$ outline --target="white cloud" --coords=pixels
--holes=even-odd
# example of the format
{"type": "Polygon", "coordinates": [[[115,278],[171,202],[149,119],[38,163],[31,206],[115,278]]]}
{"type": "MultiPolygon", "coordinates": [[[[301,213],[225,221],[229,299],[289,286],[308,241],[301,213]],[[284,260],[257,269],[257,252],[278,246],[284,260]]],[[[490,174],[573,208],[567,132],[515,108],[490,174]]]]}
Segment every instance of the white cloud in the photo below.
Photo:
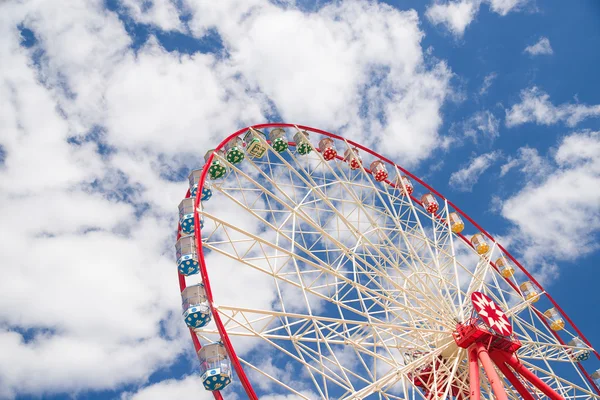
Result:
{"type": "Polygon", "coordinates": [[[443,3],[436,3],[427,8],[426,14],[427,18],[434,24],[444,24],[455,36],[462,36],[467,26],[472,22],[476,15],[480,4],[476,1],[463,0],[463,1],[443,3]]]}
{"type": "Polygon", "coordinates": [[[2,330],[0,334],[0,341],[3,351],[0,356],[2,384],[0,391],[1,398],[12,398],[17,393],[77,392],[83,387],[90,389],[105,389],[129,382],[134,382],[147,377],[157,365],[167,365],[171,360],[171,356],[182,344],[170,343],[156,336],[143,340],[120,344],[98,338],[89,338],[60,334],[39,335],[32,341],[24,343],[19,333],[2,330]]]}
{"type": "Polygon", "coordinates": [[[516,11],[523,7],[529,0],[489,0],[489,3],[491,10],[503,16],[507,15],[510,11],[516,11]]]}
{"type": "Polygon", "coordinates": [[[487,93],[487,92],[492,85],[494,81],[497,77],[497,73],[493,72],[485,76],[484,80],[481,87],[479,91],[479,95],[482,96],[487,93]]]}
{"type": "Polygon", "coordinates": [[[534,180],[517,193],[504,201],[501,214],[516,226],[513,233],[526,262],[539,266],[543,262],[550,260],[573,260],[596,250],[598,246],[595,239],[600,229],[600,132],[582,132],[569,135],[560,144],[553,157],[554,164],[552,170],[548,172],[543,180],[534,180]]]}
{"type": "Polygon", "coordinates": [[[556,106],[551,103],[549,99],[549,95],[537,87],[532,87],[521,91],[521,102],[513,105],[509,110],[506,110],[506,126],[511,127],[530,122],[545,125],[551,125],[559,122],[563,122],[572,127],[587,118],[600,116],[600,105],[570,104],[563,104],[556,106]]]}
{"type": "Polygon", "coordinates": [[[130,14],[136,21],[147,24],[151,24],[165,31],[178,31],[182,30],[182,25],[179,17],[179,13],[175,1],[171,0],[120,0],[130,14]]]}
{"type": "Polygon", "coordinates": [[[284,120],[299,121],[339,132],[385,152],[390,156],[402,158],[409,165],[417,162],[444,144],[437,132],[441,122],[440,108],[450,92],[449,83],[451,72],[443,62],[434,63],[430,69],[425,67],[425,58],[420,42],[423,37],[416,12],[412,11],[401,12],[385,4],[353,0],[324,6],[317,13],[306,14],[294,9],[282,9],[265,2],[256,1],[240,4],[236,1],[224,1],[208,9],[200,3],[190,2],[189,6],[194,12],[190,26],[195,35],[201,35],[210,27],[218,30],[230,52],[232,65],[242,72],[252,87],[256,87],[271,99],[284,120]]]}
{"type": "Polygon", "coordinates": [[[177,153],[192,152],[200,156],[227,133],[237,130],[239,126],[249,125],[263,119],[264,96],[252,92],[226,63],[219,63],[213,55],[195,54],[191,56],[167,53],[153,39],[136,55],[129,53],[114,69],[105,91],[105,111],[103,124],[106,126],[110,143],[120,148],[136,149],[145,148],[157,152],[177,153]],[[197,129],[202,126],[201,135],[197,129]]]}
{"type": "Polygon", "coordinates": [[[528,2],[528,0],[468,0],[446,1],[440,1],[436,0],[434,4],[430,5],[427,9],[426,14],[427,18],[434,24],[442,24],[452,33],[458,37],[462,37],[467,27],[475,18],[480,8],[483,3],[488,3],[491,10],[503,16],[512,11],[516,11],[528,2]]]}
{"type": "Polygon", "coordinates": [[[553,54],[553,50],[550,44],[549,39],[545,37],[541,37],[538,42],[533,45],[527,46],[524,51],[532,55],[549,55],[553,54]]]}
{"type": "MultiPolygon", "coordinates": [[[[169,379],[143,388],[134,393],[125,393],[121,395],[121,400],[152,400],[175,399],[183,399],[192,398],[200,400],[214,400],[213,393],[203,389],[202,381],[198,375],[191,375],[179,380],[169,379]]],[[[233,392],[228,392],[226,397],[234,400],[239,397],[233,392]]]]}
{"type": "Polygon", "coordinates": [[[500,122],[497,117],[495,117],[493,113],[488,110],[484,110],[475,113],[468,119],[462,123],[462,129],[465,136],[470,138],[476,142],[478,142],[482,139],[490,142],[499,136],[499,128],[500,122]]]}
{"type": "Polygon", "coordinates": [[[471,191],[473,187],[478,181],[480,177],[500,156],[500,152],[494,150],[494,152],[482,154],[470,160],[469,164],[464,168],[452,173],[448,184],[453,188],[460,191],[471,191]]]}
{"type": "Polygon", "coordinates": [[[537,149],[526,147],[518,148],[518,153],[516,157],[509,157],[507,162],[501,166],[500,176],[503,177],[511,170],[516,167],[518,167],[521,173],[526,176],[530,182],[535,180],[541,177],[545,177],[549,171],[550,166],[547,160],[539,155],[537,149]]]}

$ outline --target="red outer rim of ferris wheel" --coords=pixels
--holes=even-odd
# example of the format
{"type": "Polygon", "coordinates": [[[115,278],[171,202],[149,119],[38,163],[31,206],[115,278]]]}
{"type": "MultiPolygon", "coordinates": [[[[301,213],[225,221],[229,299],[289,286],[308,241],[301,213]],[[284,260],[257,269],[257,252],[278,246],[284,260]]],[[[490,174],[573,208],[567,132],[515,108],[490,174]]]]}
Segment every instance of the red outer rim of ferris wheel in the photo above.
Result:
{"type": "MultiPolygon", "coordinates": [[[[407,170],[369,148],[335,134],[319,129],[307,126],[287,123],[266,123],[246,127],[239,130],[226,137],[213,151],[202,170],[198,184],[199,188],[203,187],[208,171],[208,167],[212,162],[215,152],[222,149],[230,140],[243,134],[251,128],[258,130],[266,128],[294,128],[311,132],[345,142],[371,155],[397,169],[443,200],[497,246],[504,255],[509,258],[532,283],[541,289],[554,307],[574,329],[582,340],[593,349],[592,345],[584,335],[564,311],[536,279],[500,244],[484,229],[463,211],[428,184],[407,170]]],[[[259,400],[242,366],[214,304],[211,286],[201,243],[201,233],[199,217],[197,210],[202,196],[196,196],[194,204],[194,232],[200,273],[213,318],[223,344],[239,379],[249,399],[259,400]]],[[[577,363],[578,367],[593,388],[600,394],[600,389],[593,381],[590,375],[581,364],[577,363]]],[[[196,353],[202,346],[194,331],[190,327],[190,332],[196,353]]],[[[185,277],[178,273],[180,290],[183,291],[186,287],[185,277]]],[[[534,312],[538,315],[543,323],[549,328],[548,323],[541,312],[534,307],[534,312]]],[[[502,278],[519,294],[519,288],[507,278],[502,278]]],[[[472,243],[461,233],[457,234],[468,246],[473,247],[472,243]]],[[[556,331],[549,329],[561,344],[566,345],[556,331]]],[[[222,394],[218,391],[213,391],[214,399],[222,400],[222,394]]],[[[412,201],[420,205],[421,201],[411,195],[412,201]]],[[[594,349],[595,356],[600,360],[600,354],[594,349]]],[[[439,214],[434,214],[437,219],[444,220],[439,214]]],[[[489,261],[493,268],[497,270],[495,263],[489,261]]],[[[391,181],[385,180],[387,184],[394,185],[391,181]]],[[[189,189],[185,197],[191,196],[189,189]]],[[[343,159],[339,155],[337,159],[343,159]]]]}

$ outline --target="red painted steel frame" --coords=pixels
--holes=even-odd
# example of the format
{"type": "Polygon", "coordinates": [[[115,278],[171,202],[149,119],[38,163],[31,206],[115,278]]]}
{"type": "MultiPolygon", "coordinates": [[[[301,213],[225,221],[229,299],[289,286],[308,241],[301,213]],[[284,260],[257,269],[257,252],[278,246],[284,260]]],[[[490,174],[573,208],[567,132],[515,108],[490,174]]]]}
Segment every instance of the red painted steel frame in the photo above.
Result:
{"type": "Polygon", "coordinates": [[[473,347],[468,349],[469,373],[470,396],[470,400],[480,400],[480,383],[479,366],[477,353],[476,349],[473,347]]]}
{"type": "Polygon", "coordinates": [[[475,343],[473,346],[473,350],[476,352],[479,359],[480,360],[488,379],[488,380],[497,400],[508,400],[508,398],[501,379],[494,368],[494,364],[491,359],[485,346],[481,343],[475,343]]]}
{"type": "MultiPolygon", "coordinates": [[[[495,243],[495,239],[471,218],[459,208],[426,183],[408,171],[370,149],[364,146],[329,132],[307,126],[285,123],[266,123],[243,128],[225,138],[214,150],[220,150],[232,139],[246,132],[249,128],[258,129],[281,127],[286,128],[296,128],[316,133],[345,142],[389,164],[414,180],[443,200],[483,234],[495,243]]],[[[201,196],[196,196],[194,215],[195,236],[201,277],[204,284],[214,321],[220,334],[221,338],[240,381],[250,400],[257,400],[258,398],[249,381],[236,354],[219,315],[214,308],[212,293],[201,242],[201,234],[197,210],[201,196]]],[[[500,244],[496,243],[498,247],[534,284],[544,291],[549,300],[557,310],[573,328],[585,343],[592,347],[589,341],[551,296],[547,293],[535,278],[500,244]]],[[[213,152],[205,165],[198,183],[199,188],[203,187],[208,171],[207,166],[211,164],[214,154],[213,152]]],[[[595,384],[583,366],[577,364],[584,374],[593,388],[600,394],[600,389],[595,384]]],[[[197,352],[201,346],[197,337],[192,329],[189,329],[197,352]]],[[[186,288],[185,278],[179,274],[180,291],[186,288]]],[[[506,282],[518,292],[518,288],[509,280],[505,278],[506,282]]],[[[222,399],[220,392],[213,392],[215,399],[222,399]]],[[[468,239],[459,234],[463,241],[472,246],[468,239]]],[[[420,205],[420,201],[411,195],[411,199],[420,205]]],[[[594,353],[600,361],[600,355],[595,349],[594,353]]],[[[337,159],[342,159],[339,155],[337,159]]],[[[189,197],[189,192],[185,197],[189,197]]],[[[392,183],[386,180],[388,184],[392,183]]],[[[441,218],[438,214],[437,218],[441,218]]]]}
{"type": "Polygon", "coordinates": [[[503,362],[507,364],[511,367],[524,378],[530,382],[546,395],[546,396],[552,400],[565,400],[565,399],[523,365],[517,358],[515,355],[507,354],[504,352],[494,352],[494,358],[499,363],[503,362]]]}
{"type": "Polygon", "coordinates": [[[512,371],[508,367],[505,363],[494,360],[494,357],[492,353],[492,358],[499,369],[512,385],[518,392],[524,400],[536,400],[530,392],[512,371]]]}

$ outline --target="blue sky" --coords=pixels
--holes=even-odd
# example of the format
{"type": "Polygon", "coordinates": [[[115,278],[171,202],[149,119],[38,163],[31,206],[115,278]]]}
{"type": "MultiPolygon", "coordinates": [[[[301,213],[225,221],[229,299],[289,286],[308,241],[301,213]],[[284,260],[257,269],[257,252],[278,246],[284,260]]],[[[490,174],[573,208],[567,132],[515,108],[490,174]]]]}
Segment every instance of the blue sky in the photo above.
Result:
{"type": "MultiPolygon", "coordinates": [[[[27,1],[0,4],[0,91],[7,104],[0,113],[0,201],[2,212],[2,299],[0,303],[0,348],[12,350],[0,356],[0,398],[148,399],[190,392],[197,363],[190,353],[191,344],[180,320],[172,245],[176,206],[185,192],[187,170],[200,166],[205,152],[230,133],[246,125],[282,120],[326,129],[370,146],[422,177],[502,241],[535,274],[593,344],[600,346],[596,289],[600,256],[600,82],[597,78],[600,36],[600,3],[590,0],[572,2],[523,0],[398,1],[333,3],[322,1],[220,1],[218,5],[192,0],[71,1],[59,14],[50,4],[27,1]],[[27,293],[45,298],[42,308],[27,293]]],[[[599,362],[590,359],[585,366],[590,372],[600,368],[599,362]]]]}

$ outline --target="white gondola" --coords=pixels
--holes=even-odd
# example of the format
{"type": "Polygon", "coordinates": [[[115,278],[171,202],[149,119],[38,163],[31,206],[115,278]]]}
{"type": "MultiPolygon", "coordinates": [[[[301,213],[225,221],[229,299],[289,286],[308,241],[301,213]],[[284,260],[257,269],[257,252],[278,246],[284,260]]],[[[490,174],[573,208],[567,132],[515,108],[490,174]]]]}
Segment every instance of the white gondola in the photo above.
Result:
{"type": "Polygon", "coordinates": [[[495,264],[498,269],[500,273],[503,277],[508,279],[514,275],[514,269],[512,265],[508,259],[503,255],[496,260],[495,264]]]}
{"type": "Polygon", "coordinates": [[[549,324],[551,329],[555,331],[558,331],[564,329],[565,323],[564,319],[562,317],[555,308],[550,308],[544,312],[544,314],[548,319],[549,324]]]}
{"type": "Polygon", "coordinates": [[[524,298],[529,301],[530,301],[534,303],[538,301],[540,297],[539,293],[530,281],[526,281],[520,285],[520,288],[524,298]]]}

